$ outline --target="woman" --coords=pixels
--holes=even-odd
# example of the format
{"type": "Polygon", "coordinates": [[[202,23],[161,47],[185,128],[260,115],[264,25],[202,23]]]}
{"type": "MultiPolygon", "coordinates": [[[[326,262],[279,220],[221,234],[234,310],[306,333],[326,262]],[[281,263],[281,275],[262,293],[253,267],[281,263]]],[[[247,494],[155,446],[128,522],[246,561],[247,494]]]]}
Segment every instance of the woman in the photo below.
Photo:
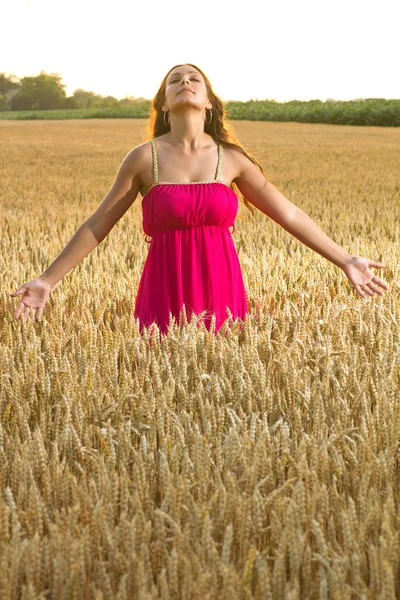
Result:
{"type": "Polygon", "coordinates": [[[215,333],[227,318],[229,309],[233,318],[244,319],[248,309],[239,261],[229,228],[233,226],[239,204],[235,188],[243,194],[245,205],[253,212],[249,202],[274,220],[303,243],[341,268],[361,297],[383,295],[381,288],[388,290],[388,285],[371,271],[370,267],[385,268],[382,264],[366,258],[351,255],[323,233],[307,214],[287,199],[264,177],[262,167],[241,145],[228,130],[224,121],[225,112],[221,100],[215,95],[205,74],[192,63],[174,66],[166,75],[153,101],[153,109],[150,121],[150,141],[137,146],[129,152],[121,164],[113,184],[101,204],[77,231],[57,258],[39,278],[26,283],[10,295],[22,296],[14,315],[17,320],[23,310],[25,320],[30,311],[36,310],[35,320],[39,320],[53,286],[103,240],[136,199],[138,192],[142,195],[143,227],[146,234],[151,237],[151,244],[139,285],[135,310],[141,329],[157,322],[160,331],[167,332],[170,316],[183,321],[193,313],[203,313],[208,328],[213,314],[216,318],[215,333]]]}

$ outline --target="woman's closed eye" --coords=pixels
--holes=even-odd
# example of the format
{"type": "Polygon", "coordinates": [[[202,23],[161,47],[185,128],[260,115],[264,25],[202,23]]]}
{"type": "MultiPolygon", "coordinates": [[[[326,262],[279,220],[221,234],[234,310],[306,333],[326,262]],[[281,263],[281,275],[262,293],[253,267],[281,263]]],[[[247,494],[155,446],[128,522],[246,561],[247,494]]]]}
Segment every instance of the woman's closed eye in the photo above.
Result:
{"type": "MultiPolygon", "coordinates": [[[[177,79],[175,79],[170,82],[173,83],[179,80],[177,79]]],[[[201,81],[195,78],[191,78],[195,81],[201,81]]]]}

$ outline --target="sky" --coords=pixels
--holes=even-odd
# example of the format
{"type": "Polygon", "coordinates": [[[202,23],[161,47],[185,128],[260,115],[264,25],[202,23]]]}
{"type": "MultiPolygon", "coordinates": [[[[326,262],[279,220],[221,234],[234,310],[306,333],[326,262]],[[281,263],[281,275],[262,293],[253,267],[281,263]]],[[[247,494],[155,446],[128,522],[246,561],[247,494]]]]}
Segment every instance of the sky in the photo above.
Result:
{"type": "Polygon", "coordinates": [[[42,71],[60,74],[68,97],[78,88],[119,99],[127,96],[153,98],[165,74],[176,64],[193,63],[205,72],[216,94],[224,101],[273,99],[279,102],[316,99],[400,98],[400,78],[398,74],[400,51],[400,38],[398,31],[400,3],[392,0],[329,0],[275,1],[257,0],[235,3],[231,0],[195,3],[185,0],[151,1],[117,0],[100,2],[92,0],[0,0],[2,27],[0,39],[0,72],[21,77],[38,75],[42,71]]]}

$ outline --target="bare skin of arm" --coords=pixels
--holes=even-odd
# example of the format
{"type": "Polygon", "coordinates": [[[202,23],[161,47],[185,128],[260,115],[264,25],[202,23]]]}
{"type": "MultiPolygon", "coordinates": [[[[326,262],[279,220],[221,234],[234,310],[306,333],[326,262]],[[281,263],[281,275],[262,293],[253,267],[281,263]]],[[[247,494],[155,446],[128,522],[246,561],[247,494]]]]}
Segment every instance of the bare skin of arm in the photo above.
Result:
{"type": "Polygon", "coordinates": [[[327,236],[305,212],[290,201],[264,177],[259,168],[247,157],[238,152],[233,152],[238,174],[234,181],[246,199],[304,244],[343,270],[357,292],[361,297],[366,298],[365,293],[373,297],[374,293],[383,296],[382,288],[388,291],[389,287],[386,282],[378,277],[371,271],[369,267],[384,268],[384,264],[363,257],[353,256],[327,236]]]}
{"type": "Polygon", "coordinates": [[[96,247],[101,243],[118,221],[132,205],[136,198],[142,184],[140,176],[145,156],[142,144],[131,150],[122,161],[110,190],[96,210],[79,228],[56,259],[50,265],[38,278],[25,284],[11,294],[12,297],[23,296],[14,314],[16,320],[24,310],[24,320],[28,315],[30,310],[36,310],[35,320],[39,320],[50,293],[55,284],[60,280],[96,247]]]}

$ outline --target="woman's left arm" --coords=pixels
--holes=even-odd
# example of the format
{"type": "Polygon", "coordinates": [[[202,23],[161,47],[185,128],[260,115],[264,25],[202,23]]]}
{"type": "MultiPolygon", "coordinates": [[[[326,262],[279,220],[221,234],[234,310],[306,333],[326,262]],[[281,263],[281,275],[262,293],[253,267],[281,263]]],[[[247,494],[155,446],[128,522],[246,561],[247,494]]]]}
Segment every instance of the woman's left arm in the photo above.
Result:
{"type": "Polygon", "coordinates": [[[297,206],[291,218],[284,227],[287,231],[293,235],[300,241],[342,269],[345,274],[353,285],[358,294],[365,299],[365,292],[372,297],[375,293],[382,296],[384,295],[379,286],[387,290],[389,289],[388,285],[371,271],[369,267],[380,268],[386,268],[383,264],[364,257],[350,255],[347,251],[338,245],[322,231],[314,221],[300,208],[297,206]]]}
{"type": "Polygon", "coordinates": [[[365,292],[372,297],[376,293],[383,296],[382,288],[388,291],[389,287],[386,282],[375,275],[369,267],[385,268],[384,264],[362,257],[352,255],[338,245],[322,231],[314,221],[301,209],[288,200],[283,194],[269,182],[265,178],[257,166],[244,155],[234,152],[237,168],[239,175],[233,180],[247,200],[280,225],[304,244],[341,268],[360,296],[366,298],[365,292]]]}

